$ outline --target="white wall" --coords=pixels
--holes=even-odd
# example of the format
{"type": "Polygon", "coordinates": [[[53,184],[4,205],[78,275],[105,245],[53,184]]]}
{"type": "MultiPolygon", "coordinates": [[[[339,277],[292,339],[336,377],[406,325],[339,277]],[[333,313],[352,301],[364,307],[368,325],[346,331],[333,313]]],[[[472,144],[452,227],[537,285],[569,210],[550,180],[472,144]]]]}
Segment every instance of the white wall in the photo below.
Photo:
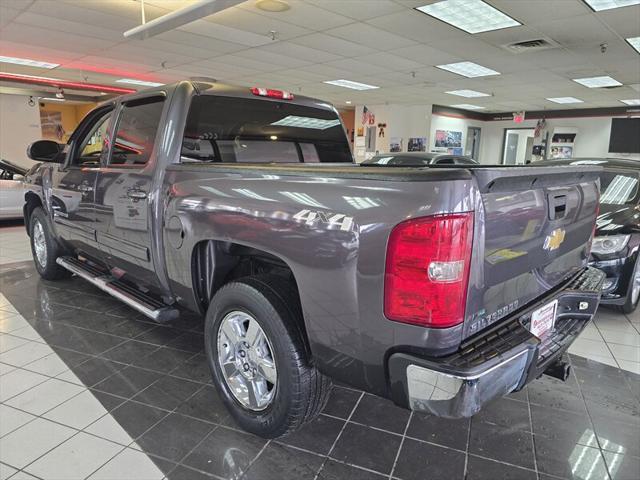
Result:
{"type": "Polygon", "coordinates": [[[0,157],[22,166],[29,168],[34,164],[26,155],[26,148],[32,142],[41,138],[41,129],[39,107],[37,101],[32,107],[28,104],[29,96],[0,94],[0,157]]]}
{"type": "MultiPolygon", "coordinates": [[[[375,125],[382,123],[387,123],[384,137],[376,137],[376,150],[382,153],[389,152],[389,142],[392,137],[400,137],[403,141],[403,151],[406,151],[409,137],[427,137],[429,142],[429,132],[431,120],[432,105],[372,105],[366,104],[367,108],[375,113],[375,125]]],[[[355,130],[357,135],[358,128],[362,126],[361,122],[363,109],[363,105],[357,105],[355,109],[355,130]]],[[[355,138],[354,153],[358,162],[362,161],[365,157],[357,155],[358,147],[356,134],[355,138]]],[[[380,130],[376,127],[377,132],[380,130]]]]}

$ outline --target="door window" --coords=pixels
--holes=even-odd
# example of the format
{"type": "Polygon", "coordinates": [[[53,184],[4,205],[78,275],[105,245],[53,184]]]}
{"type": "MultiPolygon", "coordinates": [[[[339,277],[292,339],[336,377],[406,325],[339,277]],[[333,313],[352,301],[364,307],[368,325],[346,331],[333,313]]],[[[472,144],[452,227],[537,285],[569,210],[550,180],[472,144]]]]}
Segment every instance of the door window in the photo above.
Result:
{"type": "Polygon", "coordinates": [[[119,118],[111,157],[109,165],[117,165],[144,166],[150,159],[159,125],[164,103],[164,98],[154,98],[141,100],[127,103],[123,106],[119,118]]]}
{"type": "Polygon", "coordinates": [[[108,131],[109,121],[112,115],[112,111],[108,111],[99,118],[84,137],[81,142],[78,150],[79,154],[73,159],[72,164],[79,166],[99,166],[101,157],[108,151],[108,131]]]}

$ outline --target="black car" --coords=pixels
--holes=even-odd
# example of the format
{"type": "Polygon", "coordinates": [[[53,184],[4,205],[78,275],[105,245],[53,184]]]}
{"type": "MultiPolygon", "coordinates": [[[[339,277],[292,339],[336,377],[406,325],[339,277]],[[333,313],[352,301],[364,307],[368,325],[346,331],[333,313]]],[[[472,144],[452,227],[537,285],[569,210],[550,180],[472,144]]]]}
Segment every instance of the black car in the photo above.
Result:
{"type": "Polygon", "coordinates": [[[633,312],[638,305],[640,297],[640,266],[638,260],[638,253],[640,242],[640,161],[610,158],[591,158],[557,161],[548,161],[544,163],[579,165],[601,165],[604,169],[601,178],[600,212],[597,221],[596,232],[591,251],[591,264],[605,272],[607,277],[603,285],[603,295],[600,304],[612,306],[626,313],[633,312]]]}
{"type": "Polygon", "coordinates": [[[398,153],[378,154],[371,158],[362,162],[363,165],[376,165],[387,166],[410,167],[418,167],[430,165],[443,165],[447,164],[462,165],[475,165],[479,163],[470,157],[466,156],[440,153],[420,152],[406,152],[402,153],[398,153]]]}

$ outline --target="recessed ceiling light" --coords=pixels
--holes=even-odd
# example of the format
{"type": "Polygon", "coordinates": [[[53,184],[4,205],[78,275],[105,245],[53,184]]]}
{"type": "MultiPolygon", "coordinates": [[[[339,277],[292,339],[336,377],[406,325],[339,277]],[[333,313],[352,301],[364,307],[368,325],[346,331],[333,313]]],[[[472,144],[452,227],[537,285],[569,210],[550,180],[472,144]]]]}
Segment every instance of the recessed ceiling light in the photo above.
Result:
{"type": "Polygon", "coordinates": [[[547,98],[547,100],[556,103],[561,104],[582,103],[583,103],[583,101],[579,99],[572,97],[557,97],[553,98],[547,98]]]}
{"type": "Polygon", "coordinates": [[[481,0],[445,0],[415,8],[417,10],[431,16],[460,29],[472,34],[512,27],[521,25],[521,23],[505,14],[481,0]]]}
{"type": "Polygon", "coordinates": [[[155,87],[165,85],[162,83],[154,82],[136,79],[123,78],[115,81],[117,82],[115,83],[120,83],[137,85],[144,86],[155,87]]]}
{"type": "Polygon", "coordinates": [[[626,39],[629,44],[639,53],[640,53],[640,37],[631,37],[633,38],[628,38],[626,39]]]}
{"type": "Polygon", "coordinates": [[[485,93],[472,90],[464,89],[462,90],[448,91],[444,93],[469,98],[486,97],[492,95],[485,93]]]}
{"type": "Polygon", "coordinates": [[[46,62],[30,59],[16,57],[4,56],[0,56],[0,62],[35,67],[40,68],[51,69],[55,68],[59,66],[59,64],[46,62]]]}
{"type": "Polygon", "coordinates": [[[457,104],[455,105],[451,105],[451,107],[463,109],[472,110],[478,110],[485,109],[486,107],[469,104],[457,104]]]}
{"type": "Polygon", "coordinates": [[[345,101],[346,104],[350,104],[353,103],[349,100],[345,101]]]}
{"type": "Polygon", "coordinates": [[[640,4],[640,0],[584,0],[595,12],[607,10],[640,4]]]}
{"type": "Polygon", "coordinates": [[[495,75],[500,75],[500,73],[494,70],[482,66],[472,62],[467,61],[465,62],[461,62],[435,66],[438,68],[470,78],[495,75]]]}
{"type": "Polygon", "coordinates": [[[583,85],[589,88],[598,88],[607,87],[620,86],[623,84],[609,76],[599,76],[597,77],[593,77],[574,79],[572,80],[583,85]]]}
{"type": "Polygon", "coordinates": [[[297,128],[302,128],[324,130],[341,124],[339,119],[330,120],[317,118],[289,115],[275,122],[271,123],[271,125],[278,126],[283,126],[297,128]]]}
{"type": "Polygon", "coordinates": [[[640,106],[640,98],[636,99],[619,100],[621,101],[621,102],[631,106],[640,106]]]}
{"type": "Polygon", "coordinates": [[[279,0],[257,0],[255,5],[258,9],[269,12],[282,12],[290,9],[290,7],[285,1],[279,0]]]}
{"type": "Polygon", "coordinates": [[[323,83],[329,84],[351,89],[358,90],[365,90],[376,89],[380,87],[357,82],[348,80],[340,79],[337,80],[325,81],[323,83]]]}

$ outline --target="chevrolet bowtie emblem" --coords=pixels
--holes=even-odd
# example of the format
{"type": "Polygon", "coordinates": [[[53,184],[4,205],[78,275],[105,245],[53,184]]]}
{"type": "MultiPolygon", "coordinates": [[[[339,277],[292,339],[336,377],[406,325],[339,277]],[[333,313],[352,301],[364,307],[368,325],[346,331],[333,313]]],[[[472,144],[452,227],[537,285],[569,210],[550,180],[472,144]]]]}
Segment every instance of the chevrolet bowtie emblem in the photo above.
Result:
{"type": "Polygon", "coordinates": [[[546,235],[545,241],[543,247],[545,250],[552,251],[558,249],[564,240],[565,238],[566,232],[563,228],[559,228],[554,230],[547,236],[546,235]]]}

